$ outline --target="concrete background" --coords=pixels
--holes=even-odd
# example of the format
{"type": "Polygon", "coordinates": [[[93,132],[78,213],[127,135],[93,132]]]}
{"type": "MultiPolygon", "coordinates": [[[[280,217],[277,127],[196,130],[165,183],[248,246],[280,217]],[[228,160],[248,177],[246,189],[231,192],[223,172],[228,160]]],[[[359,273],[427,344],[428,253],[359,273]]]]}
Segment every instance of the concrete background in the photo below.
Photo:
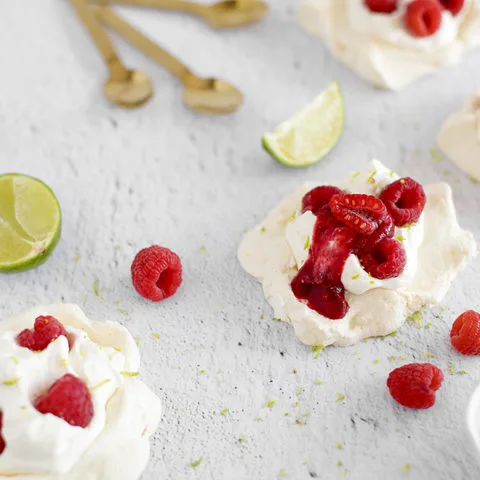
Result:
{"type": "Polygon", "coordinates": [[[480,307],[480,257],[462,274],[441,306],[425,314],[421,329],[407,323],[396,337],[366,342],[350,348],[327,348],[318,358],[296,340],[289,325],[276,323],[257,283],[243,272],[235,257],[242,230],[259,221],[278,200],[305,180],[331,179],[363,166],[374,156],[397,170],[426,182],[450,181],[454,191],[460,222],[479,238],[480,185],[474,185],[447,160],[433,161],[430,152],[442,121],[480,84],[480,52],[469,54],[463,64],[418,82],[398,94],[374,90],[333,59],[317,40],[309,38],[294,24],[294,0],[271,1],[271,13],[262,24],[236,31],[215,32],[193,18],[174,14],[143,12],[129,13],[129,17],[202,74],[220,76],[239,86],[245,94],[245,107],[229,117],[207,117],[190,112],[181,103],[181,86],[168,74],[123,43],[118,43],[126,62],[147,72],[157,85],[154,101],[138,111],[124,111],[108,106],[100,90],[106,73],[102,62],[67,3],[60,0],[19,0],[0,4],[0,172],[19,171],[40,177],[56,191],[64,213],[63,237],[50,261],[35,271],[0,277],[0,316],[4,318],[36,303],[77,302],[91,318],[119,320],[138,336],[143,357],[143,378],[161,397],[166,411],[153,443],[152,459],[142,479],[320,479],[427,479],[464,480],[480,478],[479,458],[471,445],[463,420],[468,399],[480,378],[479,359],[459,356],[449,345],[449,326],[463,309],[480,307]],[[333,153],[311,169],[290,170],[277,164],[259,148],[261,135],[311,100],[334,78],[342,84],[348,116],[343,138],[333,153]],[[158,305],[142,300],[132,288],[128,270],[136,251],[155,242],[171,248],[183,258],[184,284],[175,297],[158,305]],[[384,384],[390,370],[406,362],[425,361],[425,354],[445,372],[445,384],[438,393],[436,406],[429,411],[407,411],[393,403],[384,384]],[[93,293],[93,282],[99,279],[101,299],[93,293]],[[203,457],[196,469],[188,464],[203,457]],[[271,400],[277,400],[272,409],[264,406],[271,400]]]}

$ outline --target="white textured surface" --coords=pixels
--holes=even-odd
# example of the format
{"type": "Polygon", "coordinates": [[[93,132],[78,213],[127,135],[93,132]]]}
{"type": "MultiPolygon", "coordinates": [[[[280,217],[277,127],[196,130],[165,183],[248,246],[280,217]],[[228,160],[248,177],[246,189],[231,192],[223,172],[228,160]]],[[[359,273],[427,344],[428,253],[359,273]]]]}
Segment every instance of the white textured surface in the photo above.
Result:
{"type": "Polygon", "coordinates": [[[464,64],[421,81],[398,94],[375,91],[330,57],[318,40],[310,39],[293,23],[294,0],[275,0],[265,23],[240,31],[216,33],[193,19],[169,14],[144,14],[160,40],[204,74],[217,74],[239,85],[247,96],[244,108],[230,117],[210,118],[191,113],[181,105],[181,87],[170,76],[122,44],[121,50],[128,62],[149,72],[158,87],[154,101],[140,111],[121,111],[107,106],[100,93],[105,68],[64,0],[25,0],[1,4],[0,27],[0,170],[32,173],[49,183],[59,197],[64,213],[64,235],[51,260],[35,271],[0,278],[0,314],[4,318],[30,305],[64,300],[79,303],[90,318],[119,320],[140,338],[144,379],[160,395],[166,408],[144,480],[223,479],[278,479],[282,468],[290,479],[336,479],[348,468],[348,479],[478,479],[480,468],[465,427],[464,414],[469,397],[480,378],[479,359],[459,357],[449,346],[448,331],[455,316],[466,307],[480,308],[480,258],[453,285],[440,319],[426,313],[424,322],[433,322],[429,329],[406,325],[396,337],[362,343],[358,347],[326,349],[318,359],[296,340],[289,326],[275,322],[256,281],[243,272],[234,255],[243,229],[252,226],[287,193],[309,179],[334,178],[365,165],[374,155],[401,172],[431,183],[445,178],[443,170],[449,170],[461,225],[472,230],[479,239],[480,185],[474,185],[448,161],[434,162],[429,153],[442,122],[480,84],[480,51],[469,55],[464,64]],[[344,136],[336,149],[321,163],[309,169],[291,170],[279,166],[258,148],[261,134],[299,109],[333,79],[339,80],[345,93],[347,120],[344,136]],[[129,266],[137,250],[154,242],[171,247],[182,257],[185,273],[184,285],[173,299],[157,305],[141,300],[130,287],[129,266]],[[434,409],[422,412],[407,411],[394,405],[384,386],[389,370],[404,363],[387,357],[403,355],[406,361],[421,360],[428,350],[447,376],[434,409]],[[93,280],[100,280],[103,302],[93,294],[93,280]],[[449,375],[447,366],[453,359],[455,371],[466,369],[467,375],[449,375]],[[188,463],[201,457],[204,461],[193,470],[188,463]],[[271,398],[278,401],[272,409],[263,407],[271,398]],[[337,392],[345,394],[345,401],[336,403],[337,392]],[[406,463],[412,464],[408,474],[401,473],[406,463]]]}

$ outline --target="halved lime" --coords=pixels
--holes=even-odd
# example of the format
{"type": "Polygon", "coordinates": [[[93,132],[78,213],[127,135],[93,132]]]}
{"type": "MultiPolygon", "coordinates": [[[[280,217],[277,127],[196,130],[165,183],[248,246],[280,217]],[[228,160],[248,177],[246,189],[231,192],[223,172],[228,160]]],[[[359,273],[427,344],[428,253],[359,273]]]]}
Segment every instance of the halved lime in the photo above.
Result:
{"type": "Polygon", "coordinates": [[[293,116],[290,120],[278,126],[274,132],[266,133],[262,138],[262,145],[278,162],[290,167],[304,167],[314,164],[326,156],[336,144],[343,130],[344,124],[344,104],[340,88],[337,82],[332,82],[327,89],[318,96],[313,102],[293,116]]]}
{"type": "Polygon", "coordinates": [[[26,175],[12,173],[0,175],[0,272],[10,272],[21,271],[36,267],[46,261],[58,242],[61,232],[61,212],[59,204],[52,190],[40,180],[26,175]]]}

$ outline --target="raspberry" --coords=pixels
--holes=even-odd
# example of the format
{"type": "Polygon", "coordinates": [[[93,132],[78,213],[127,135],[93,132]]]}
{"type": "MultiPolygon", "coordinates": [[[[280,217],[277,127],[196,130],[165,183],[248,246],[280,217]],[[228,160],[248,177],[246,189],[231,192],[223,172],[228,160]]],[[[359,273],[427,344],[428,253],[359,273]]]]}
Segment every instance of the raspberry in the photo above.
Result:
{"type": "Polygon", "coordinates": [[[94,415],[94,409],[89,390],[82,380],[70,374],[66,374],[55,382],[48,391],[37,398],[34,403],[35,408],[41,413],[45,414],[50,413],[64,420],[71,425],[84,428],[88,427],[94,415]]]}
{"type": "Polygon", "coordinates": [[[372,195],[360,194],[339,194],[332,197],[329,204],[333,215],[339,220],[356,232],[368,235],[373,233],[387,214],[387,210],[381,200],[372,195]]]}
{"type": "Polygon", "coordinates": [[[442,6],[435,0],[415,0],[408,4],[405,14],[404,22],[407,29],[414,37],[427,37],[436,33],[440,28],[442,20],[442,6]]]}
{"type": "Polygon", "coordinates": [[[51,316],[40,316],[35,319],[34,328],[32,329],[24,329],[17,337],[17,341],[20,346],[27,348],[33,351],[42,351],[46,349],[48,345],[59,337],[62,336],[68,337],[67,333],[64,327],[58,320],[51,316]]]}
{"type": "Polygon", "coordinates": [[[391,216],[387,214],[384,219],[379,225],[373,234],[363,236],[359,239],[358,244],[358,250],[368,252],[372,250],[375,245],[385,238],[389,238],[393,236],[395,232],[395,228],[393,220],[391,216]]]}
{"type": "Polygon", "coordinates": [[[332,320],[342,319],[348,311],[349,306],[344,296],[345,291],[342,286],[336,287],[331,287],[319,285],[313,285],[308,295],[308,306],[322,315],[332,320]]]}
{"type": "Polygon", "coordinates": [[[388,14],[392,13],[397,10],[398,6],[397,5],[397,0],[365,0],[364,3],[369,9],[371,11],[375,13],[381,13],[388,14]]]}
{"type": "Polygon", "coordinates": [[[180,259],[175,253],[166,248],[155,245],[148,248],[142,249],[136,256],[131,266],[132,281],[135,289],[141,296],[152,301],[157,302],[165,299],[173,295],[179,287],[182,281],[182,267],[180,259]]]}
{"type": "Polygon", "coordinates": [[[5,450],[6,446],[6,444],[2,434],[1,433],[3,426],[3,413],[0,409],[0,455],[5,450]]]}
{"type": "Polygon", "coordinates": [[[343,194],[342,190],[334,186],[320,186],[315,188],[310,191],[303,197],[302,204],[302,213],[309,211],[316,215],[318,211],[323,207],[328,204],[332,196],[338,194],[343,194]]]}
{"type": "Polygon", "coordinates": [[[328,204],[320,208],[316,213],[316,219],[315,230],[325,230],[331,228],[342,227],[346,226],[336,219],[333,215],[328,204]]]}
{"type": "Polygon", "coordinates": [[[345,263],[348,257],[353,250],[357,234],[344,226],[339,228],[333,228],[320,232],[314,231],[312,245],[311,247],[313,255],[310,255],[308,260],[312,259],[312,282],[318,284],[331,284],[335,285],[339,284],[345,263]]]}
{"type": "Polygon", "coordinates": [[[416,409],[427,409],[431,407],[435,404],[435,393],[440,387],[444,377],[442,371],[435,366],[429,363],[420,364],[416,363],[404,365],[394,370],[390,373],[387,381],[387,385],[391,395],[397,402],[406,407],[416,409]]]}
{"type": "Polygon", "coordinates": [[[457,351],[465,355],[480,355],[480,313],[470,310],[468,310],[460,315],[453,324],[450,334],[451,344],[457,351]]]}
{"type": "Polygon", "coordinates": [[[462,10],[464,6],[465,0],[439,0],[440,4],[447,10],[451,12],[454,16],[458,14],[462,10]]]}
{"type": "Polygon", "coordinates": [[[393,238],[385,238],[376,244],[370,252],[366,253],[359,253],[359,259],[364,269],[373,277],[379,279],[385,279],[397,277],[403,272],[406,264],[406,256],[403,248],[399,241],[393,238]]]}
{"type": "Polygon", "coordinates": [[[341,284],[341,276],[346,261],[353,249],[357,234],[351,230],[345,227],[330,228],[326,230],[322,230],[322,224],[317,220],[315,227],[311,249],[307,260],[291,283],[292,291],[297,298],[307,301],[309,307],[328,318],[333,319],[343,318],[348,310],[348,305],[344,297],[344,290],[341,284]]]}
{"type": "Polygon", "coordinates": [[[394,221],[396,226],[404,226],[417,221],[422,213],[426,203],[426,196],[422,186],[411,178],[405,177],[390,184],[381,192],[380,197],[394,221]]]}

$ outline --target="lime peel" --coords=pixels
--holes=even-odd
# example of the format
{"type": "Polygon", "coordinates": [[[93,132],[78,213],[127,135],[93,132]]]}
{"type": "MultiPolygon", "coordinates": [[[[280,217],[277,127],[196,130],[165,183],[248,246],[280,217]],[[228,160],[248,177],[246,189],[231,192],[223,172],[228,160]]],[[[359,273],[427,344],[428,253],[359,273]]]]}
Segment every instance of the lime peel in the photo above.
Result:
{"type": "Polygon", "coordinates": [[[279,162],[290,167],[305,167],[315,164],[323,158],[331,151],[338,141],[344,128],[344,106],[342,94],[338,83],[334,81],[309,105],[297,113],[289,120],[281,124],[272,132],[264,134],[262,141],[263,148],[279,162]]]}

